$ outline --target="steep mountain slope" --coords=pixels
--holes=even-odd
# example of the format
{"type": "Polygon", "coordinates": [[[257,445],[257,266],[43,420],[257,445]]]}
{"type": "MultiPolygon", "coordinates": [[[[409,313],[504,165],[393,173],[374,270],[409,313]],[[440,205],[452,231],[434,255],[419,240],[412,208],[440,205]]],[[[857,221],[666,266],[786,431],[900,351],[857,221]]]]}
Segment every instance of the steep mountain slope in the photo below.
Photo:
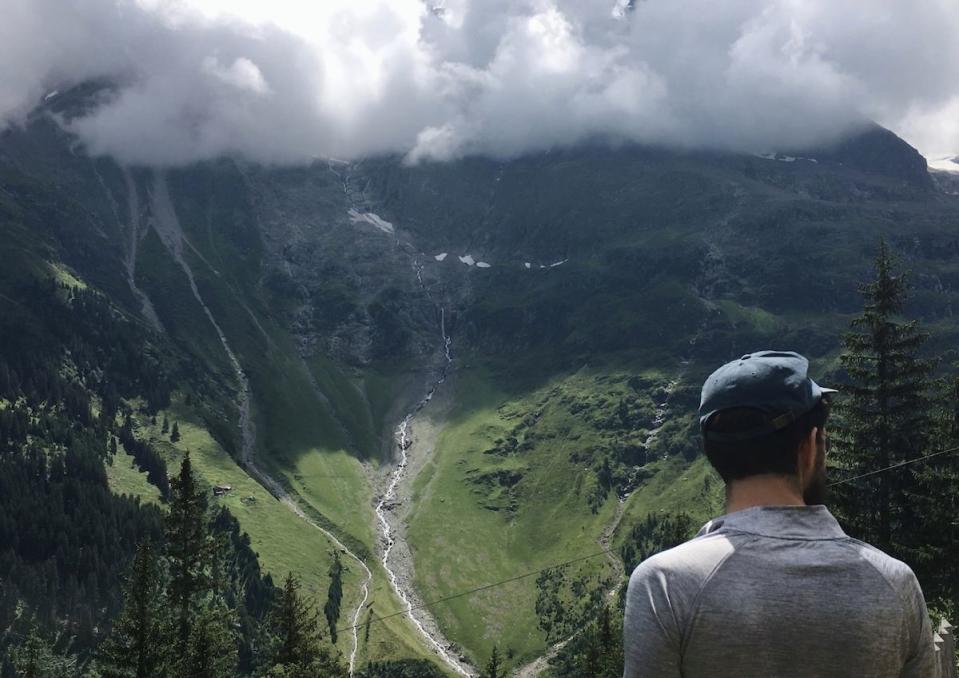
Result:
{"type": "MultiPolygon", "coordinates": [[[[124,168],[85,155],[42,108],[24,129],[7,130],[0,139],[0,198],[10,261],[49,267],[82,281],[127,315],[179,366],[163,415],[180,422],[184,436],[171,444],[143,408],[135,417],[139,433],[172,461],[189,448],[208,482],[235,487],[221,500],[237,515],[266,569],[276,576],[294,568],[322,599],[333,547],[349,552],[341,627],[581,557],[564,571],[562,589],[550,592],[534,575],[415,612],[415,623],[400,616],[340,636],[337,645],[346,658],[431,657],[449,671],[470,671],[498,644],[512,667],[533,659],[562,637],[563,628],[543,623],[544,596],[559,596],[570,607],[590,605],[581,592],[617,588],[623,563],[602,553],[653,511],[682,508],[702,516],[714,509],[717,487],[697,455],[694,419],[698,385],[712,367],[731,356],[771,344],[803,351],[825,372],[834,369],[839,333],[860,302],[856,292],[879,236],[884,234],[914,273],[913,312],[935,327],[938,350],[956,343],[953,309],[959,287],[959,200],[931,182],[922,157],[886,130],[872,129],[834,148],[757,157],[668,152],[660,149],[582,147],[506,162],[477,159],[413,166],[386,157],[352,164],[321,160],[305,168],[266,168],[228,159],[182,169],[124,168]]],[[[121,472],[110,475],[117,487],[146,489],[141,478],[121,472]]],[[[70,97],[55,104],[69,116],[70,97]]]]}

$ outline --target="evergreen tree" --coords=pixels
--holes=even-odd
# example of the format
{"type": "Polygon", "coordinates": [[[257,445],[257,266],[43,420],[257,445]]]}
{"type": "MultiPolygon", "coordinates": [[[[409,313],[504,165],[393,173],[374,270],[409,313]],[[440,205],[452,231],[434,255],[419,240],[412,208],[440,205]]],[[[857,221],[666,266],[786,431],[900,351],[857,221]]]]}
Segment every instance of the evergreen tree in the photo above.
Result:
{"type": "Polygon", "coordinates": [[[14,650],[13,663],[18,678],[71,678],[77,674],[75,658],[57,656],[52,647],[41,635],[35,627],[21,646],[14,650]]]}
{"type": "Polygon", "coordinates": [[[161,434],[165,435],[169,432],[170,428],[169,421],[165,414],[162,421],[161,434]]]}
{"type": "Polygon", "coordinates": [[[497,646],[494,645],[489,659],[484,670],[483,678],[505,678],[505,673],[500,671],[500,660],[497,646]]]}
{"type": "Polygon", "coordinates": [[[174,443],[178,442],[181,436],[179,430],[178,422],[174,422],[172,429],[170,433],[170,441],[174,443]]]}
{"type": "Polygon", "coordinates": [[[192,621],[192,630],[187,654],[184,659],[180,675],[186,678],[227,678],[236,675],[237,657],[237,640],[234,628],[236,621],[235,615],[225,604],[221,595],[210,595],[208,601],[202,605],[192,621]]]}
{"type": "Polygon", "coordinates": [[[131,571],[124,586],[124,608],[114,623],[112,632],[101,650],[105,676],[129,676],[140,678],[165,675],[166,659],[164,651],[168,643],[164,637],[168,630],[167,619],[163,602],[164,581],[162,570],[149,542],[145,542],[137,550],[131,571]]]}
{"type": "Polygon", "coordinates": [[[283,588],[269,619],[269,628],[273,636],[272,648],[267,675],[276,678],[308,678],[314,676],[327,676],[337,678],[348,675],[332,655],[319,644],[317,613],[309,602],[300,594],[300,581],[290,572],[284,582],[283,588]]]}
{"type": "Polygon", "coordinates": [[[182,462],[178,476],[170,481],[171,491],[170,509],[166,519],[166,551],[169,563],[169,583],[167,593],[174,616],[177,656],[185,656],[188,642],[192,628],[193,609],[201,593],[209,588],[209,569],[212,553],[212,545],[208,534],[206,513],[207,507],[206,496],[198,490],[193,476],[189,451],[182,462]]]}
{"type": "MultiPolygon", "coordinates": [[[[885,241],[881,241],[875,263],[875,279],[860,288],[866,303],[863,312],[852,321],[851,329],[843,338],[844,352],[840,358],[851,383],[842,389],[844,394],[834,428],[835,452],[831,455],[845,474],[858,475],[876,471],[920,456],[928,450],[932,431],[928,395],[931,365],[917,355],[927,338],[917,322],[900,318],[907,292],[906,276],[896,271],[885,241]]],[[[922,520],[914,500],[919,489],[915,469],[911,464],[891,472],[878,473],[856,484],[841,486],[836,498],[837,512],[853,533],[914,563],[922,520]]]]}
{"type": "Polygon", "coordinates": [[[290,572],[284,582],[282,592],[271,617],[271,630],[277,637],[272,659],[274,664],[289,665],[308,665],[318,654],[319,646],[318,642],[316,614],[300,593],[300,581],[290,572]]]}
{"type": "Polygon", "coordinates": [[[329,571],[330,581],[327,600],[324,609],[324,613],[330,633],[331,643],[335,645],[337,641],[337,626],[340,614],[340,605],[342,597],[342,574],[343,568],[338,551],[334,550],[332,553],[333,559],[329,571]]]}
{"type": "Polygon", "coordinates": [[[937,400],[941,405],[938,411],[938,429],[932,452],[945,452],[920,464],[916,471],[919,488],[917,499],[924,522],[924,529],[921,536],[926,557],[915,565],[927,598],[942,606],[948,601],[959,601],[959,570],[955,565],[959,560],[959,454],[949,450],[959,447],[959,375],[954,375],[940,382],[937,400]]]}

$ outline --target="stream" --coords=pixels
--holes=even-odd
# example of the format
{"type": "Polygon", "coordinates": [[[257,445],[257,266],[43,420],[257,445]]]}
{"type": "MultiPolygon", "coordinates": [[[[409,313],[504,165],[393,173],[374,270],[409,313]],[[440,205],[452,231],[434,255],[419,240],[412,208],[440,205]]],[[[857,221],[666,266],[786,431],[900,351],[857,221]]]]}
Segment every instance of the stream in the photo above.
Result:
{"type": "Polygon", "coordinates": [[[395,443],[399,450],[399,459],[394,470],[390,473],[386,489],[374,508],[382,549],[381,562],[393,590],[399,599],[410,621],[444,663],[457,674],[468,677],[475,675],[471,667],[452,655],[450,649],[451,645],[434,621],[424,609],[414,613],[416,597],[410,563],[408,571],[400,572],[404,565],[391,557],[400,536],[391,521],[402,520],[394,511],[403,503],[397,496],[398,488],[405,476],[409,461],[409,450],[413,443],[412,426],[415,416],[431,402],[438,387],[445,382],[453,362],[451,336],[447,333],[446,308],[435,299],[423,276],[423,265],[418,258],[417,250],[411,244],[400,239],[391,224],[370,211],[362,192],[352,184],[351,165],[345,162],[329,160],[328,169],[340,181],[350,216],[366,215],[366,220],[388,235],[395,237],[397,246],[409,255],[416,281],[428,300],[438,310],[440,336],[442,343],[443,361],[425,395],[402,420],[394,433],[395,443]],[[383,225],[390,227],[384,231],[383,225]]]}
{"type": "Polygon", "coordinates": [[[248,378],[215,317],[203,300],[195,281],[193,271],[183,255],[184,236],[171,201],[164,174],[157,172],[154,177],[150,200],[154,226],[161,240],[187,277],[193,296],[204,312],[215,331],[240,385],[238,397],[239,423],[242,441],[241,460],[245,468],[263,487],[292,511],[295,515],[323,533],[334,546],[360,565],[366,576],[362,588],[362,598],[353,615],[352,628],[352,647],[349,658],[349,674],[353,675],[356,668],[356,657],[358,652],[360,617],[369,597],[372,572],[363,560],[354,553],[333,534],[310,519],[282,485],[257,465],[255,459],[255,446],[256,436],[252,413],[252,394],[248,378]]]}

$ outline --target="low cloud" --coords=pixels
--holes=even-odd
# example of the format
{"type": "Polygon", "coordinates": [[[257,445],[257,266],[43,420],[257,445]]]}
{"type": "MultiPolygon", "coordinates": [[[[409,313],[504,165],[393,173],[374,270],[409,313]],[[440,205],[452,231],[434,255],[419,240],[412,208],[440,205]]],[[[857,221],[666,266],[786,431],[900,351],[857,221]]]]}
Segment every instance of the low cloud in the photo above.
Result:
{"type": "Polygon", "coordinates": [[[450,159],[471,153],[507,157],[595,139],[753,152],[793,149],[828,142],[872,119],[887,125],[931,155],[959,151],[959,2],[931,0],[918,4],[892,0],[656,0],[583,2],[579,0],[449,0],[430,5],[418,0],[329,0],[317,4],[278,0],[268,3],[216,0],[8,0],[0,33],[0,119],[14,125],[50,91],[95,78],[113,79],[120,87],[82,117],[64,123],[94,154],[107,154],[130,164],[175,165],[230,154],[268,163],[300,163],[316,157],[353,158],[382,153],[401,153],[413,161],[450,159]]]}

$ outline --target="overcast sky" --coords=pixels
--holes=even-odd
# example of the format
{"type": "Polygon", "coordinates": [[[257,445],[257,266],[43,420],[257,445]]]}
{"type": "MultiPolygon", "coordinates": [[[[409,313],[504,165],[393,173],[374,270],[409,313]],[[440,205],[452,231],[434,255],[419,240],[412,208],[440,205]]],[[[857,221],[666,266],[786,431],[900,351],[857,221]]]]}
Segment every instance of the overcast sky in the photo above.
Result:
{"type": "Polygon", "coordinates": [[[631,12],[621,0],[354,0],[0,0],[0,124],[15,124],[48,93],[98,76],[123,84],[116,95],[69,125],[91,151],[134,164],[181,164],[231,153],[266,162],[302,162],[318,156],[348,158],[386,152],[406,154],[410,160],[442,160],[475,153],[506,157],[598,137],[753,152],[795,149],[829,141],[873,119],[902,135],[929,157],[959,152],[959,0],[639,0],[631,12]]]}

